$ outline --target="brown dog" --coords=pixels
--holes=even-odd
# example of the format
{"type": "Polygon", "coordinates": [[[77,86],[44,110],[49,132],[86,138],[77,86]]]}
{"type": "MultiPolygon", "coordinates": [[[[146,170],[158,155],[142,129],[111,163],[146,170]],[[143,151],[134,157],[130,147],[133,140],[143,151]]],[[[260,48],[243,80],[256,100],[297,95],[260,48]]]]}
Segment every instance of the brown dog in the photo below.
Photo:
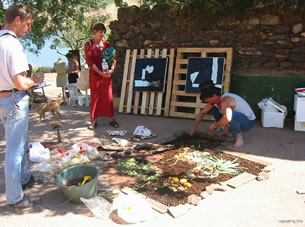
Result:
{"type": "Polygon", "coordinates": [[[61,118],[62,118],[60,112],[60,105],[62,101],[58,100],[49,100],[43,103],[33,103],[31,107],[32,108],[39,114],[39,119],[45,119],[45,113],[48,112],[52,112],[54,120],[55,118],[55,112],[61,118]]]}

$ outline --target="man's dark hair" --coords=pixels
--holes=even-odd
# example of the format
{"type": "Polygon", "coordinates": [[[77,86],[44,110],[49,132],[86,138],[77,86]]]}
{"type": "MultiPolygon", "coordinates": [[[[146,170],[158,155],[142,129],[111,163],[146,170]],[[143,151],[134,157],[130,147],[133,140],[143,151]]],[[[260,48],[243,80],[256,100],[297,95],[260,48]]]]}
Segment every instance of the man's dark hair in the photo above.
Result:
{"type": "Polygon", "coordinates": [[[216,87],[215,86],[212,80],[207,80],[200,84],[199,89],[200,87],[201,96],[200,94],[200,99],[204,101],[206,98],[211,97],[215,94],[219,96],[221,93],[221,89],[220,89],[216,87]]]}
{"type": "Polygon", "coordinates": [[[12,23],[17,16],[19,16],[21,20],[22,21],[30,17],[32,17],[33,20],[34,18],[34,14],[31,10],[31,9],[24,5],[25,4],[18,3],[11,6],[6,10],[5,15],[5,23],[9,23],[8,24],[12,23]]]}

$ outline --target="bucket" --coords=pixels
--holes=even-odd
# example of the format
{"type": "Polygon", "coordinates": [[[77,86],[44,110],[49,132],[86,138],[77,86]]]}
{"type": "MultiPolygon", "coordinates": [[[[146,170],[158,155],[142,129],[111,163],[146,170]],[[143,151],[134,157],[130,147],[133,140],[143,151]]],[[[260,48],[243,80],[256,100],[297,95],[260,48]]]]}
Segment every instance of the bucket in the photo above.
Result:
{"type": "Polygon", "coordinates": [[[56,179],[56,184],[64,193],[68,200],[74,203],[81,203],[80,198],[82,197],[88,199],[92,197],[96,196],[97,192],[97,188],[96,188],[98,176],[99,176],[99,171],[95,165],[81,164],[77,165],[75,165],[68,167],[60,172],[57,176],[56,179]],[[83,178],[85,176],[91,176],[92,180],[82,185],[76,186],[67,186],[66,184],[71,181],[79,178],[83,178]]]}

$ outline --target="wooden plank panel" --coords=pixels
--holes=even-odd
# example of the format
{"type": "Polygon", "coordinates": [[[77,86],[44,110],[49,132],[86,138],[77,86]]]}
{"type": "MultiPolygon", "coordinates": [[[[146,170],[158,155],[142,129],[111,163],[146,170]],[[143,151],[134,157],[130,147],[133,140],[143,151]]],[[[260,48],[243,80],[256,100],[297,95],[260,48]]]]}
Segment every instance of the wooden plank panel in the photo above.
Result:
{"type": "Polygon", "coordinates": [[[224,87],[224,91],[227,92],[230,90],[230,84],[231,76],[230,78],[232,64],[233,54],[233,50],[232,48],[228,48],[226,60],[226,69],[225,74],[224,87]]]}
{"type": "MultiPolygon", "coordinates": [[[[178,107],[187,107],[194,108],[199,106],[201,105],[195,102],[186,102],[172,101],[171,104],[178,107]]],[[[204,104],[203,107],[205,106],[204,104]]]]}
{"type": "Polygon", "coordinates": [[[178,48],[177,51],[183,53],[181,52],[186,53],[193,53],[200,52],[198,53],[202,52],[202,50],[206,49],[204,48],[178,48]]]}
{"type": "Polygon", "coordinates": [[[132,99],[133,95],[133,86],[132,86],[134,81],[135,65],[136,64],[137,50],[135,50],[137,49],[133,50],[132,60],[130,76],[129,83],[128,95],[127,99],[128,97],[127,104],[127,108],[126,112],[129,113],[131,112],[132,99]]]}
{"type": "Polygon", "coordinates": [[[127,83],[127,79],[129,67],[130,55],[130,49],[128,49],[126,50],[125,63],[123,77],[122,85],[121,90],[120,102],[119,107],[119,112],[123,112],[125,97],[127,83]]]}
{"type": "Polygon", "coordinates": [[[177,59],[176,62],[177,65],[187,64],[188,63],[188,59],[177,59]]]}
{"type": "Polygon", "coordinates": [[[173,70],[174,60],[174,48],[170,49],[169,64],[168,68],[167,83],[166,94],[165,101],[164,116],[168,117],[169,115],[170,97],[171,97],[172,85],[173,70]]]}
{"type": "Polygon", "coordinates": [[[187,74],[187,69],[182,69],[180,68],[176,70],[176,73],[179,74],[187,74]]]}
{"type": "Polygon", "coordinates": [[[186,84],[186,80],[176,80],[172,83],[175,85],[185,85],[186,84]]]}
{"type": "MultiPolygon", "coordinates": [[[[178,117],[195,118],[196,116],[205,105],[201,102],[200,98],[200,94],[196,94],[192,93],[187,94],[184,90],[180,90],[186,85],[186,79],[180,79],[184,78],[187,73],[187,69],[184,68],[182,64],[187,62],[187,59],[184,59],[184,56],[186,53],[191,54],[199,54],[203,57],[207,57],[208,54],[217,53],[222,53],[226,55],[225,62],[225,66],[223,86],[223,91],[229,91],[230,83],[230,77],[232,61],[232,57],[233,49],[231,48],[178,48],[177,51],[175,72],[173,82],[169,116],[178,117]],[[189,102],[182,102],[184,96],[185,98],[189,97],[193,97],[196,99],[192,102],[188,101],[189,102]],[[189,108],[195,108],[194,114],[189,113],[187,112],[183,112],[183,108],[186,108],[185,111],[189,108]]],[[[208,119],[212,116],[203,119],[208,119]]]]}
{"type": "Polygon", "coordinates": [[[178,91],[180,90],[174,90],[176,91],[172,91],[178,96],[179,94],[180,96],[193,97],[197,97],[198,96],[199,98],[200,94],[192,93],[185,93],[185,91],[184,90],[178,91]]]}
{"type": "MultiPolygon", "coordinates": [[[[146,110],[148,97],[148,92],[143,92],[142,95],[142,99],[141,110],[141,114],[145,114],[144,115],[146,114],[146,110]]],[[[152,54],[152,49],[148,49],[147,52],[147,58],[151,58],[152,54]]]]}
{"type": "MultiPolygon", "coordinates": [[[[179,76],[180,75],[178,71],[180,68],[180,64],[176,64],[175,69],[173,83],[171,102],[173,101],[177,101],[177,97],[175,93],[173,92],[178,89],[176,88],[179,87],[175,85],[175,83],[179,76]]],[[[181,61],[182,57],[182,53],[181,49],[178,48],[177,50],[176,63],[180,61],[181,61]]],[[[170,108],[169,116],[173,116],[172,113],[173,115],[176,111],[176,108],[174,104],[173,106],[171,103],[170,108]]]]}
{"type": "MultiPolygon", "coordinates": [[[[133,114],[138,114],[139,105],[139,101],[140,93],[141,92],[137,91],[135,93],[134,103],[133,114]]],[[[144,55],[145,51],[146,50],[142,49],[141,48],[139,58],[144,58],[144,55]]]]}
{"type": "MultiPolygon", "coordinates": [[[[161,110],[162,104],[163,94],[165,93],[161,92],[158,92],[157,95],[157,104],[156,115],[160,116],[161,114],[161,110]]],[[[166,58],[167,56],[167,50],[165,47],[162,51],[162,55],[161,56],[162,58],[166,58]]],[[[166,78],[168,78],[167,74],[166,76],[165,74],[166,78]]],[[[165,84],[164,85],[165,87],[165,84]]]]}
{"type": "MultiPolygon", "coordinates": [[[[154,111],[155,101],[156,92],[150,92],[149,108],[148,113],[149,115],[153,115],[154,111]]],[[[160,50],[158,49],[156,49],[154,53],[154,58],[158,58],[159,56],[160,50]]]]}

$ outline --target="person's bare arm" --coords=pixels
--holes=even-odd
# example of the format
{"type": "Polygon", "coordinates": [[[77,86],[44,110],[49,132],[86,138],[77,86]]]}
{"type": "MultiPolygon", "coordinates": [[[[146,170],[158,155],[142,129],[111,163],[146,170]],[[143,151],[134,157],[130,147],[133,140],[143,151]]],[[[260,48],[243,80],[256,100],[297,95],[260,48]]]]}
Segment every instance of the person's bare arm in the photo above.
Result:
{"type": "Polygon", "coordinates": [[[75,65],[76,67],[74,68],[76,68],[74,72],[74,73],[78,73],[79,71],[79,65],[78,61],[74,59],[75,65]]]}
{"type": "Polygon", "coordinates": [[[209,128],[210,131],[214,131],[217,128],[221,126],[226,126],[232,119],[233,110],[235,107],[236,102],[234,98],[230,97],[227,96],[222,99],[221,106],[221,112],[223,115],[223,117],[217,122],[210,125],[209,128]]]}
{"type": "Polygon", "coordinates": [[[209,103],[207,103],[207,104],[196,117],[196,118],[191,130],[190,129],[189,134],[190,136],[194,135],[195,132],[200,122],[207,113],[212,109],[213,105],[209,103]]]}
{"type": "Polygon", "coordinates": [[[115,58],[112,62],[112,65],[110,71],[109,69],[109,74],[112,75],[114,71],[116,65],[116,61],[115,58]]]}
{"type": "Polygon", "coordinates": [[[105,77],[109,77],[107,72],[103,72],[94,64],[93,63],[92,68],[93,70],[97,72],[100,76],[105,77]]]}
{"type": "Polygon", "coordinates": [[[16,89],[24,91],[31,87],[36,83],[39,84],[43,83],[44,79],[44,73],[34,73],[32,77],[28,77],[26,76],[26,72],[22,72],[22,73],[17,74],[13,76],[14,86],[15,84],[16,89]]]}

